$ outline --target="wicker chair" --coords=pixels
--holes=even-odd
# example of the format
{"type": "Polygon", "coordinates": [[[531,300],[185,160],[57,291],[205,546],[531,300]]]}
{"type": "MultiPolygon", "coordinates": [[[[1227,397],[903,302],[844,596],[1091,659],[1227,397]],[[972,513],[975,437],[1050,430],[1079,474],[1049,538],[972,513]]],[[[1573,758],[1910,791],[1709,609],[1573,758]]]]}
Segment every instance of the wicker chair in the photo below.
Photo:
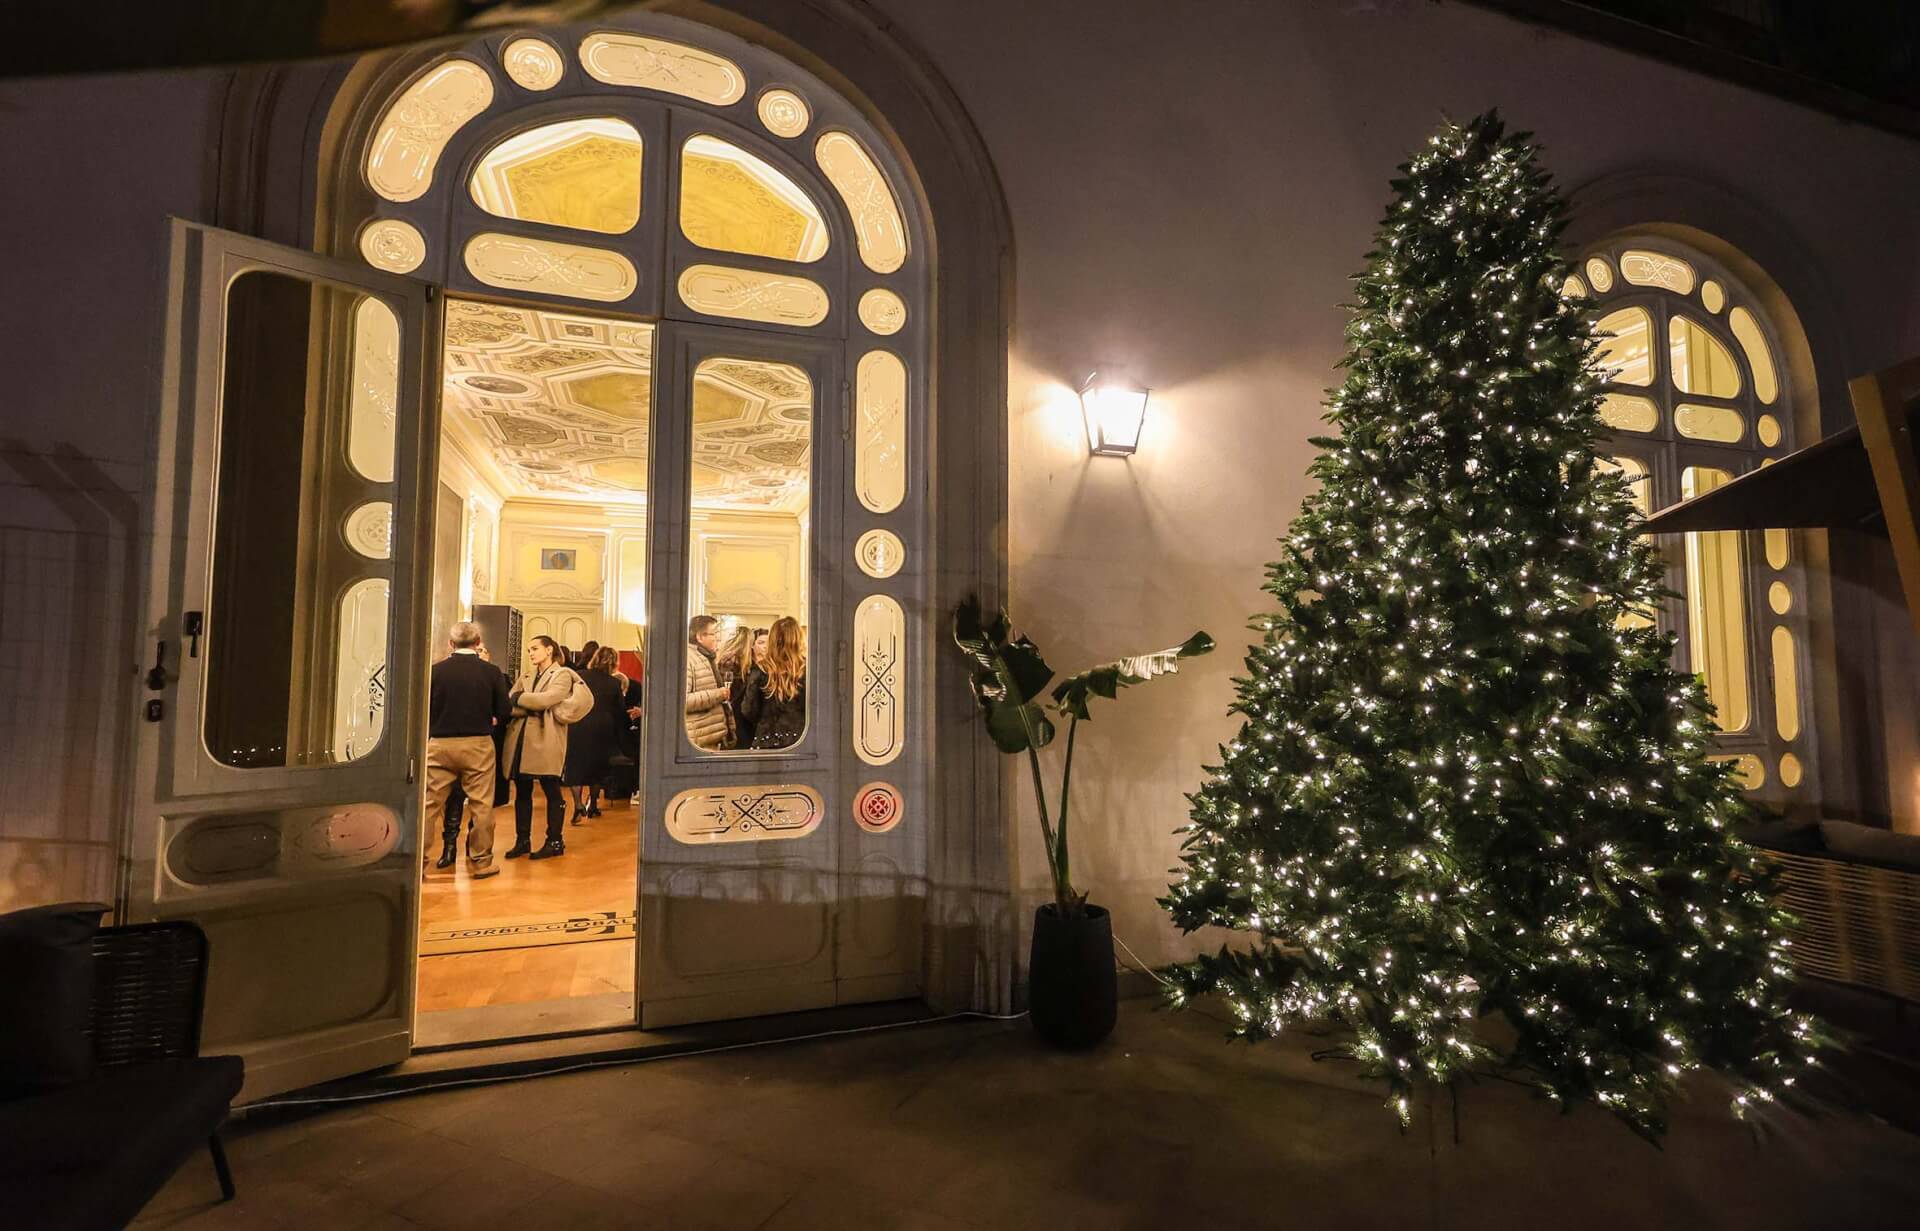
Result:
{"type": "Polygon", "coordinates": [[[244,1082],[244,1064],[238,1056],[200,1056],[199,1039],[208,960],[207,939],[197,926],[183,921],[94,929],[103,907],[97,903],[68,903],[16,912],[37,918],[16,924],[5,949],[14,974],[49,997],[43,1004],[12,1001],[9,1030],[26,1014],[43,1028],[39,1038],[64,1039],[91,1056],[90,1072],[65,1072],[63,1057],[23,1050],[14,1061],[41,1064],[51,1080],[10,1086],[0,1093],[0,1226],[82,1231],[125,1227],[202,1147],[210,1151],[223,1200],[236,1193],[219,1133],[244,1082]]]}
{"type": "Polygon", "coordinates": [[[1920,1001],[1920,873],[1836,859],[1829,855],[1767,850],[1763,853],[1778,866],[1777,901],[1798,919],[1793,948],[1794,966],[1805,975],[1872,989],[1904,1002],[1920,1001]]]}
{"type": "MultiPolygon", "coordinates": [[[[95,936],[93,948],[95,977],[89,1033],[96,1064],[102,1068],[167,1059],[188,1059],[198,1057],[206,981],[208,947],[204,933],[194,923],[175,921],[102,928],[95,936]]],[[[222,1141],[216,1130],[207,1142],[224,1201],[232,1199],[236,1192],[222,1141]]]]}

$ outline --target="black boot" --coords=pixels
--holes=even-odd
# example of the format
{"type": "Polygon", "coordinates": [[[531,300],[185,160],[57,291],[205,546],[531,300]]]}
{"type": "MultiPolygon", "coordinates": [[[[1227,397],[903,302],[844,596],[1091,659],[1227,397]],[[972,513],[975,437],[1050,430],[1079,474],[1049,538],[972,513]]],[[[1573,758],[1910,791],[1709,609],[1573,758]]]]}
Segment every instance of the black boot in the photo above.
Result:
{"type": "MultiPolygon", "coordinates": [[[[541,860],[564,855],[565,851],[564,843],[560,839],[554,838],[549,840],[540,848],[532,852],[528,857],[533,860],[541,860]]],[[[510,858],[513,852],[508,852],[510,858]]]]}
{"type": "Polygon", "coordinates": [[[442,851],[434,865],[437,869],[444,870],[452,867],[456,859],[456,842],[452,841],[443,842],[442,851]]]}
{"type": "Polygon", "coordinates": [[[531,848],[529,838],[523,836],[517,838],[515,844],[503,854],[503,858],[514,859],[529,855],[531,848]]]}

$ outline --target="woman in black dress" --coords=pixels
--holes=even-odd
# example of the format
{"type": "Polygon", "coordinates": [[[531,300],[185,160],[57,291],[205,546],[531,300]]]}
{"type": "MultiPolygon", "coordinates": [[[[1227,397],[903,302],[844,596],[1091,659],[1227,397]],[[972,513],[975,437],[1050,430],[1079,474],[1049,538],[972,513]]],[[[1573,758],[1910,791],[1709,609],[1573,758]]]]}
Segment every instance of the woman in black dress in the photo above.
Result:
{"type": "Polygon", "coordinates": [[[753,724],[754,736],[750,747],[756,750],[782,749],[797,743],[805,729],[806,658],[803,635],[796,619],[784,616],[771,625],[765,649],[750,674],[742,701],[741,715],[753,724]]]}
{"type": "Polygon", "coordinates": [[[624,697],[613,672],[617,664],[617,653],[610,647],[598,647],[582,678],[595,698],[591,711],[569,729],[562,781],[572,791],[575,811],[570,823],[577,824],[585,817],[599,817],[598,797],[607,780],[610,760],[619,749],[620,730],[625,716],[624,697]]]}

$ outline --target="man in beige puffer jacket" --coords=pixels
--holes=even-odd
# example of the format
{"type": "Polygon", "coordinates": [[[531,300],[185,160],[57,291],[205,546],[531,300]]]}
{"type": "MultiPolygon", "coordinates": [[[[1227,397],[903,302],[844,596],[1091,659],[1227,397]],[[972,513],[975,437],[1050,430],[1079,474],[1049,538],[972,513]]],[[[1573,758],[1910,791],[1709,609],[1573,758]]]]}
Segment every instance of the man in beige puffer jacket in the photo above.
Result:
{"type": "Polygon", "coordinates": [[[686,698],[686,727],[689,741],[698,748],[710,751],[723,750],[732,746],[732,718],[727,707],[728,689],[720,683],[715,663],[718,641],[718,620],[705,614],[693,616],[689,623],[685,676],[686,698]]]}

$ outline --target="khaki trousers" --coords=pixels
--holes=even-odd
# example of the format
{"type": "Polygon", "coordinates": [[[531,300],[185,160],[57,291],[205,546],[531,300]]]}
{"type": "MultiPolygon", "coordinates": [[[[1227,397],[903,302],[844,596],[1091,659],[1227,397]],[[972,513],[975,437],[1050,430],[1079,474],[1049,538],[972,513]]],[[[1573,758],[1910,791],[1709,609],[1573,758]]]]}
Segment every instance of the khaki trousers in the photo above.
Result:
{"type": "Polygon", "coordinates": [[[495,748],[490,736],[429,738],[427,752],[427,800],[423,818],[422,854],[429,850],[433,835],[440,832],[447,798],[456,779],[461,782],[466,796],[466,812],[470,826],[467,853],[475,869],[489,867],[493,860],[493,806],[495,774],[495,748]]]}

